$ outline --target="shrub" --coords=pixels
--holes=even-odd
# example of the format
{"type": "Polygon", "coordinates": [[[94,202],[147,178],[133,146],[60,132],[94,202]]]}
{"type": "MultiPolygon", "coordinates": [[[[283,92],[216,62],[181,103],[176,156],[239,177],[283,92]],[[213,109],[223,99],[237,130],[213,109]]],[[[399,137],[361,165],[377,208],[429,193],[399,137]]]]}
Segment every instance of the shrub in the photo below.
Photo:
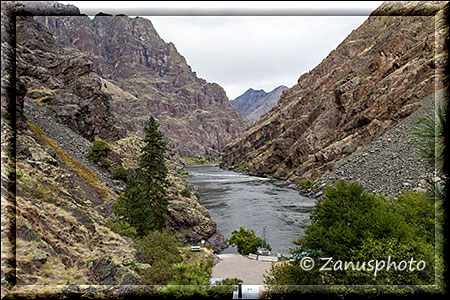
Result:
{"type": "Polygon", "coordinates": [[[127,182],[128,174],[127,175],[127,170],[121,165],[119,165],[115,170],[112,175],[113,179],[117,180],[121,180],[125,182],[127,182]]]}
{"type": "Polygon", "coordinates": [[[173,273],[173,277],[166,287],[160,288],[159,291],[162,295],[178,298],[205,298],[209,296],[208,291],[210,272],[210,263],[194,262],[189,263],[181,262],[173,265],[172,267],[173,273]]]}
{"type": "Polygon", "coordinates": [[[188,189],[190,188],[185,188],[179,192],[180,195],[187,198],[190,198],[192,194],[190,190],[188,189]]]}
{"type": "Polygon", "coordinates": [[[176,238],[174,233],[166,229],[159,231],[152,231],[143,237],[136,240],[133,245],[136,250],[136,255],[135,255],[137,262],[150,264],[152,267],[143,274],[140,275],[144,278],[144,284],[157,284],[166,285],[173,277],[174,273],[171,266],[176,263],[180,263],[183,259],[179,250],[180,243],[176,238]]]}
{"type": "Polygon", "coordinates": [[[108,153],[111,149],[108,143],[105,141],[101,139],[97,139],[93,142],[91,151],[88,153],[87,157],[96,163],[100,161],[103,163],[102,159],[104,159],[107,157],[108,153]]]}
{"type": "Polygon", "coordinates": [[[135,238],[137,236],[136,229],[130,225],[130,224],[125,221],[118,219],[120,218],[114,217],[112,217],[108,219],[107,223],[107,227],[111,229],[114,232],[118,234],[123,236],[127,236],[131,238],[135,238]]]}
{"type": "Polygon", "coordinates": [[[24,174],[20,172],[16,172],[16,179],[20,181],[23,177],[24,174]]]}

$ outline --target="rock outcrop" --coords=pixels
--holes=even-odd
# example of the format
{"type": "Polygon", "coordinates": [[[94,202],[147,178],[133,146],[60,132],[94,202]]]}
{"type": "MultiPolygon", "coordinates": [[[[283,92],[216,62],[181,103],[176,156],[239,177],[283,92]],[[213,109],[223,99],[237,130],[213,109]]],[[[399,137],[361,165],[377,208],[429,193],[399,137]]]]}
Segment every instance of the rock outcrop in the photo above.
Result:
{"type": "Polygon", "coordinates": [[[445,3],[434,2],[430,3],[415,2],[411,3],[396,2],[382,4],[359,28],[355,30],[313,70],[300,76],[296,85],[283,93],[277,105],[249,128],[242,136],[231,143],[224,150],[221,166],[236,166],[252,174],[272,176],[294,182],[305,178],[314,179],[326,172],[339,161],[380,136],[421,106],[420,99],[449,84],[443,76],[447,60],[447,51],[443,42],[448,35],[448,29],[444,26],[443,9],[445,3]]]}
{"type": "Polygon", "coordinates": [[[285,86],[281,85],[271,91],[272,92],[267,93],[263,90],[258,90],[250,89],[240,96],[235,99],[229,102],[236,107],[249,122],[253,122],[257,120],[264,114],[270,110],[274,106],[275,106],[283,91],[289,89],[285,86]]]}
{"type": "Polygon", "coordinates": [[[169,147],[184,156],[207,156],[218,157],[225,146],[242,133],[245,127],[245,121],[237,109],[230,105],[224,90],[217,84],[198,78],[187,64],[185,58],[178,53],[173,43],[166,43],[159,37],[150,20],[141,17],[133,18],[122,16],[99,16],[92,20],[86,16],[64,17],[35,17],[57,37],[60,44],[66,47],[75,48],[88,56],[96,73],[108,81],[103,84],[103,89],[114,98],[114,103],[111,107],[114,111],[117,122],[122,124],[128,131],[141,133],[150,115],[155,117],[169,142],[169,147]],[[115,89],[113,85],[119,87],[122,91],[115,89]]]}
{"type": "Polygon", "coordinates": [[[24,100],[35,102],[38,106],[47,107],[47,114],[52,116],[58,121],[91,141],[98,137],[109,140],[116,140],[124,136],[125,132],[116,127],[110,107],[110,96],[101,91],[101,79],[93,70],[91,62],[79,52],[67,51],[57,44],[52,35],[45,29],[43,25],[33,20],[31,16],[17,17],[16,27],[17,55],[16,69],[20,82],[24,82],[25,86],[18,91],[26,91],[24,100]]]}

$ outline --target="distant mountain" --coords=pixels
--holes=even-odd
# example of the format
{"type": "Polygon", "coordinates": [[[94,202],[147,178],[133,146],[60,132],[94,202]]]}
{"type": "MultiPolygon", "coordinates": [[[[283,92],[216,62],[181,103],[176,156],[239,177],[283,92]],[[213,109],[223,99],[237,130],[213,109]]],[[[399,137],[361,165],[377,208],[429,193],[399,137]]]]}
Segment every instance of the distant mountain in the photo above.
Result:
{"type": "Polygon", "coordinates": [[[282,84],[267,94],[264,90],[255,90],[251,88],[243,94],[235,99],[229,102],[236,107],[244,116],[248,121],[253,122],[259,119],[261,115],[265,114],[267,112],[274,106],[275,106],[283,91],[289,88],[282,84]]]}

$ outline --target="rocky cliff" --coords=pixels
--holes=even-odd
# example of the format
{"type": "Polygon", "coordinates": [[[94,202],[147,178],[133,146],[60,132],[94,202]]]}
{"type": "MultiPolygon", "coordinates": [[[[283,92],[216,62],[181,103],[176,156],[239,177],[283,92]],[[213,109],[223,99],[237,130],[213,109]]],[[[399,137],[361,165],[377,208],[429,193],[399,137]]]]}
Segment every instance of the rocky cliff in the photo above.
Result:
{"type": "Polygon", "coordinates": [[[359,28],[355,30],[313,70],[300,76],[297,84],[283,93],[277,105],[249,128],[242,136],[231,143],[224,150],[221,166],[233,166],[253,174],[271,176],[295,182],[305,178],[314,179],[330,170],[339,161],[377,138],[420,107],[422,98],[448,85],[448,81],[443,76],[447,60],[447,51],[443,42],[449,33],[445,26],[442,9],[446,3],[438,2],[388,2],[380,6],[359,28]]]}
{"type": "Polygon", "coordinates": [[[261,115],[265,114],[267,112],[274,106],[275,106],[283,91],[289,89],[285,86],[281,85],[274,89],[268,93],[263,90],[258,90],[250,89],[240,96],[235,99],[231,100],[230,103],[237,108],[248,121],[253,122],[259,119],[261,115]]]}
{"type": "MultiPolygon", "coordinates": [[[[141,284],[140,270],[149,266],[135,263],[135,252],[130,239],[113,232],[110,228],[112,205],[124,187],[124,183],[113,179],[111,166],[123,165],[127,170],[135,167],[140,153],[141,138],[123,123],[117,121],[119,111],[112,108],[119,101],[128,101],[128,93],[112,82],[101,77],[90,58],[77,49],[65,47],[58,43],[46,27],[27,14],[36,13],[36,9],[20,3],[10,2],[2,5],[2,98],[1,102],[2,166],[1,178],[2,228],[2,297],[13,290],[8,296],[20,298],[28,290],[27,297],[36,297],[40,286],[52,295],[52,288],[59,284],[64,292],[72,293],[71,285],[118,285],[110,293],[127,293],[126,285],[141,284]],[[104,138],[111,146],[110,166],[96,164],[86,157],[95,138],[104,138]],[[27,290],[27,286],[35,287],[27,290]]],[[[185,188],[195,190],[180,173],[181,166],[175,160],[167,161],[170,171],[169,210],[167,226],[178,232],[181,239],[188,243],[196,243],[203,239],[218,251],[224,247],[224,238],[217,233],[216,225],[205,208],[200,205],[194,193],[189,197],[181,196],[179,192],[185,188]]],[[[46,10],[39,6],[37,12],[64,14],[64,6],[51,2],[46,10]]],[[[72,14],[75,7],[70,7],[66,13],[72,14]]],[[[85,291],[95,296],[96,290],[85,291]]],[[[172,159],[176,152],[168,151],[172,159]]]]}
{"type": "Polygon", "coordinates": [[[224,90],[217,84],[208,82],[197,77],[185,60],[177,51],[174,44],[164,42],[159,36],[149,19],[137,17],[133,18],[122,16],[96,16],[92,21],[88,16],[52,17],[36,17],[53,34],[57,37],[60,44],[66,47],[76,48],[88,57],[95,72],[110,83],[104,83],[102,87],[108,95],[113,91],[112,84],[124,91],[112,95],[114,104],[111,108],[118,124],[129,131],[141,134],[149,115],[152,114],[161,125],[161,129],[169,142],[169,147],[184,156],[219,156],[225,145],[240,135],[245,127],[245,121],[237,109],[230,105],[224,90]]]}

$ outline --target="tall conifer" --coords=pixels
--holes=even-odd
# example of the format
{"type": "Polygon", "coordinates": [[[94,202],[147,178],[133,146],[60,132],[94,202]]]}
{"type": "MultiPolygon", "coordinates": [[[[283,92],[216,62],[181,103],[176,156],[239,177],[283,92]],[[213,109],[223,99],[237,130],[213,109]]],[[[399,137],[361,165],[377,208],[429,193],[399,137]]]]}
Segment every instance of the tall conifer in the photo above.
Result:
{"type": "Polygon", "coordinates": [[[114,212],[135,228],[138,235],[143,236],[150,231],[165,228],[165,219],[167,212],[167,189],[169,186],[169,182],[167,178],[168,170],[165,164],[165,154],[167,142],[163,141],[163,133],[158,130],[159,125],[152,116],[150,119],[148,125],[145,129],[144,145],[141,149],[141,155],[139,159],[139,166],[132,175],[129,180],[125,190],[114,207],[114,212]]]}

